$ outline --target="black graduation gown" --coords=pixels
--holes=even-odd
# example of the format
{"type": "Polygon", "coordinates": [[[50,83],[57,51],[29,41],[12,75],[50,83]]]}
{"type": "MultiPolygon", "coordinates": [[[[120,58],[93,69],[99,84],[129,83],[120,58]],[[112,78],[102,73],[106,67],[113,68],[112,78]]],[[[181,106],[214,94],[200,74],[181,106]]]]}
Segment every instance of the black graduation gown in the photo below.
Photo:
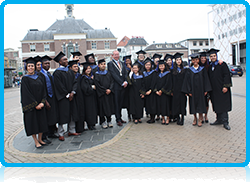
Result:
{"type": "Polygon", "coordinates": [[[44,77],[40,74],[38,74],[36,79],[33,79],[27,76],[23,76],[20,90],[21,94],[21,100],[25,130],[27,136],[40,133],[47,132],[48,130],[47,120],[46,115],[46,110],[44,106],[41,110],[37,110],[35,107],[39,104],[41,103],[45,104],[46,96],[47,95],[46,90],[46,85],[44,77]]]}
{"type": "Polygon", "coordinates": [[[144,70],[143,75],[144,73],[144,78],[145,88],[146,92],[150,90],[151,90],[151,94],[149,95],[145,95],[145,99],[144,97],[145,103],[145,107],[147,111],[148,114],[155,115],[157,113],[156,106],[156,95],[153,91],[156,85],[157,76],[157,72],[154,70],[153,70],[149,72],[149,76],[144,70]]]}
{"type": "Polygon", "coordinates": [[[227,112],[232,110],[231,91],[230,87],[232,87],[232,83],[230,74],[229,69],[226,63],[224,61],[221,65],[217,64],[212,72],[212,67],[210,64],[209,68],[208,73],[210,81],[212,87],[212,91],[210,92],[210,96],[214,112],[216,113],[220,113],[227,112]],[[222,92],[223,87],[229,88],[227,89],[229,90],[225,93],[222,92]]]}
{"type": "Polygon", "coordinates": [[[101,74],[97,71],[95,74],[94,78],[94,82],[96,87],[96,91],[98,100],[99,115],[100,117],[104,117],[104,116],[108,117],[114,114],[115,114],[114,95],[113,84],[114,86],[114,81],[109,71],[108,70],[106,74],[101,74]],[[106,90],[110,88],[111,92],[108,96],[106,93],[106,90]]]}
{"type": "Polygon", "coordinates": [[[130,112],[133,116],[133,119],[140,119],[144,116],[143,115],[144,99],[140,96],[141,94],[145,95],[145,86],[144,82],[143,75],[138,76],[140,77],[135,78],[133,74],[129,82],[130,86],[129,95],[130,108],[130,112]]]}
{"type": "MultiPolygon", "coordinates": [[[[128,109],[129,112],[129,91],[130,87],[129,83],[125,89],[125,91],[123,101],[122,108],[124,108],[128,109]]],[[[131,71],[132,70],[128,70],[126,67],[127,75],[126,74],[127,79],[129,79],[129,74],[131,71]]],[[[125,67],[125,62],[124,65],[125,67]]]]}
{"type": "Polygon", "coordinates": [[[143,73],[144,70],[145,72],[144,63],[145,62],[139,62],[139,60],[137,60],[137,61],[139,68],[139,72],[143,73]]]}
{"type": "MultiPolygon", "coordinates": [[[[54,84],[52,75],[48,72],[48,76],[52,87],[52,90],[53,94],[51,98],[48,93],[48,89],[46,85],[46,88],[47,97],[46,99],[48,103],[49,103],[51,107],[50,110],[48,110],[46,109],[47,120],[47,124],[50,126],[55,125],[57,122],[58,124],[58,117],[59,119],[58,113],[58,109],[57,100],[56,100],[54,84]]],[[[41,75],[44,76],[45,81],[46,80],[45,76],[42,72],[41,75]]],[[[46,84],[46,82],[44,83],[46,84]]]]}
{"type": "Polygon", "coordinates": [[[95,91],[92,87],[93,84],[94,86],[94,81],[93,79],[89,79],[84,75],[83,77],[82,75],[81,85],[81,89],[83,93],[84,103],[85,117],[85,121],[86,121],[88,125],[93,125],[97,123],[98,108],[97,103],[97,98],[96,89],[95,91]]]}
{"type": "Polygon", "coordinates": [[[172,100],[172,114],[175,115],[180,115],[178,114],[186,115],[186,112],[187,98],[185,94],[186,93],[181,92],[182,86],[184,81],[185,75],[187,69],[183,69],[182,72],[177,72],[177,74],[173,74],[172,72],[173,90],[172,88],[173,93],[172,100]]]}
{"type": "Polygon", "coordinates": [[[170,104],[170,99],[172,91],[172,76],[169,70],[168,72],[164,72],[165,75],[162,77],[159,76],[160,73],[158,73],[156,81],[157,82],[154,90],[154,94],[156,94],[157,110],[157,115],[168,116],[170,116],[170,109],[171,111],[170,104]],[[160,96],[155,93],[156,91],[160,91],[160,90],[162,91],[162,95],[160,96]]]}
{"type": "Polygon", "coordinates": [[[207,92],[211,91],[211,87],[209,79],[207,73],[206,69],[203,67],[199,66],[198,71],[195,73],[190,69],[194,67],[191,67],[185,71],[187,72],[186,73],[184,81],[182,88],[182,92],[189,95],[191,92],[192,96],[189,96],[189,104],[190,114],[202,113],[206,113],[206,107],[204,94],[207,92]]]}
{"type": "Polygon", "coordinates": [[[58,123],[61,124],[69,123],[71,120],[71,115],[73,119],[73,121],[78,121],[77,108],[75,104],[75,96],[71,102],[69,100],[66,96],[67,94],[77,90],[77,82],[75,78],[74,72],[70,69],[67,71],[60,70],[60,68],[57,68],[53,74],[54,78],[55,94],[57,99],[58,105],[58,110],[59,118],[58,123]]]}
{"type": "Polygon", "coordinates": [[[74,95],[77,107],[78,119],[77,123],[76,121],[76,126],[75,126],[77,134],[78,133],[80,133],[84,131],[84,126],[85,114],[85,110],[84,106],[85,106],[84,102],[83,93],[81,89],[81,77],[83,76],[79,75],[78,76],[76,79],[77,83],[77,90],[75,95],[74,95]]]}

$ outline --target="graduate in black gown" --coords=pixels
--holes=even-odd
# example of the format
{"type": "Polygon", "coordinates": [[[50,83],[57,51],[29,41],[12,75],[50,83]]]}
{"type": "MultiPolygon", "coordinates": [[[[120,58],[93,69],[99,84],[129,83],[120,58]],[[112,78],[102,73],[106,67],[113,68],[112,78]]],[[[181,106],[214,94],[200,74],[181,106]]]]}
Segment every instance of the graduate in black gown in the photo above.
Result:
{"type": "Polygon", "coordinates": [[[96,130],[95,125],[97,123],[98,107],[97,98],[96,87],[94,81],[94,75],[91,74],[92,69],[91,68],[91,64],[87,62],[81,64],[84,66],[81,79],[81,89],[83,94],[84,102],[85,120],[87,124],[89,130],[96,130]]]}
{"type": "Polygon", "coordinates": [[[138,62],[135,62],[132,67],[133,75],[132,73],[129,81],[130,87],[131,85],[129,92],[130,90],[129,98],[130,96],[129,102],[130,100],[130,111],[133,117],[134,121],[135,124],[142,123],[141,119],[143,116],[144,99],[145,95],[145,86],[143,77],[142,73],[139,72],[139,66],[140,66],[138,62]]]}
{"type": "Polygon", "coordinates": [[[139,71],[141,74],[144,70],[144,64],[145,56],[146,52],[142,50],[139,51],[135,53],[138,55],[137,58],[136,62],[137,62],[139,67],[139,71]]]}
{"type": "Polygon", "coordinates": [[[189,104],[190,114],[194,114],[194,118],[193,125],[197,125],[197,118],[196,113],[199,113],[199,117],[198,126],[201,127],[202,125],[203,114],[206,113],[205,95],[210,91],[211,91],[211,87],[207,72],[205,68],[200,66],[199,65],[199,55],[197,54],[192,54],[191,56],[190,54],[192,61],[192,65],[191,67],[187,69],[184,82],[183,84],[182,91],[183,92],[189,95],[189,104]]]}
{"type": "Polygon", "coordinates": [[[152,58],[153,64],[152,65],[152,69],[157,70],[158,65],[160,58],[161,60],[162,55],[160,54],[155,53],[152,58]]]}
{"type": "Polygon", "coordinates": [[[98,60],[98,69],[95,74],[94,77],[94,82],[96,87],[96,91],[98,100],[99,113],[100,121],[102,128],[107,129],[108,127],[112,128],[113,126],[112,122],[111,121],[111,115],[115,114],[114,97],[114,88],[113,90],[114,81],[110,73],[106,68],[106,64],[105,59],[100,59],[102,60],[98,60]],[[105,116],[107,120],[107,122],[106,123],[105,116]]]}
{"type": "Polygon", "coordinates": [[[162,117],[162,124],[164,125],[168,125],[170,119],[169,119],[171,107],[170,102],[171,95],[172,89],[172,75],[168,67],[165,63],[164,60],[160,60],[159,63],[159,71],[157,76],[156,85],[154,91],[157,95],[156,94],[157,110],[157,115],[161,115],[162,117]],[[164,118],[167,117],[167,119],[164,118]]]}
{"type": "Polygon", "coordinates": [[[46,85],[45,80],[43,75],[35,73],[35,60],[31,57],[25,60],[28,74],[24,76],[23,77],[20,92],[21,90],[21,102],[22,106],[23,116],[25,131],[27,136],[32,136],[33,139],[35,143],[35,147],[38,148],[42,148],[43,145],[46,145],[46,143],[42,141],[42,135],[43,133],[48,131],[47,121],[46,114],[45,106],[46,96],[47,95],[46,90],[46,85]],[[38,135],[38,140],[37,137],[37,133],[38,135]]]}
{"type": "Polygon", "coordinates": [[[89,54],[88,54],[84,56],[86,61],[86,62],[91,64],[91,68],[92,70],[91,74],[94,75],[97,70],[98,66],[96,63],[95,57],[93,53],[89,54]]]}
{"type": "Polygon", "coordinates": [[[145,99],[145,107],[148,114],[149,112],[150,116],[150,120],[147,121],[147,123],[155,123],[155,116],[157,112],[156,109],[156,95],[153,91],[156,85],[157,73],[152,67],[153,66],[152,62],[150,58],[146,58],[144,62],[145,66],[144,67],[145,71],[143,73],[144,78],[145,90],[146,91],[144,101],[145,99]]]}
{"type": "Polygon", "coordinates": [[[47,123],[49,131],[47,133],[43,133],[43,138],[42,136],[43,141],[47,143],[48,144],[52,142],[46,138],[48,137],[51,138],[58,138],[58,135],[54,134],[57,132],[57,128],[56,125],[58,121],[58,111],[57,100],[56,100],[54,84],[52,75],[51,74],[49,71],[50,67],[50,61],[53,59],[46,55],[42,57],[41,56],[42,67],[40,73],[44,75],[46,82],[47,98],[45,102],[46,113],[47,117],[47,123]]]}
{"type": "Polygon", "coordinates": [[[209,68],[208,73],[212,88],[212,90],[210,93],[213,110],[216,114],[216,120],[214,123],[210,123],[210,125],[218,125],[223,124],[224,128],[228,130],[230,130],[231,129],[229,125],[228,116],[228,112],[232,110],[231,91],[230,87],[232,87],[232,83],[229,69],[226,63],[224,61],[222,64],[218,64],[218,59],[217,52],[219,52],[219,50],[217,49],[213,49],[213,48],[208,51],[209,57],[211,62],[209,68]]]}
{"type": "MultiPolygon", "coordinates": [[[[131,121],[132,117],[132,116],[129,110],[129,92],[130,86],[128,85],[125,89],[124,97],[123,101],[122,108],[126,108],[127,110],[129,123],[131,121]]],[[[129,78],[129,74],[133,71],[131,71],[132,66],[131,55],[128,55],[123,57],[124,66],[126,69],[127,73],[127,77],[129,78]]]]}
{"type": "Polygon", "coordinates": [[[54,79],[55,93],[57,99],[58,105],[58,112],[59,116],[58,127],[59,140],[64,142],[64,130],[63,125],[67,123],[69,132],[68,134],[69,136],[74,135],[79,135],[75,130],[75,121],[77,121],[77,114],[73,112],[75,111],[71,102],[74,98],[75,93],[76,95],[77,86],[77,82],[75,78],[74,72],[70,69],[68,67],[68,60],[64,53],[60,52],[53,60],[59,63],[60,67],[55,70],[53,74],[54,79]]]}
{"type": "MultiPolygon", "coordinates": [[[[77,82],[77,89],[73,99],[71,102],[71,106],[73,115],[75,115],[74,119],[76,119],[75,124],[76,133],[82,133],[84,130],[84,120],[85,116],[84,107],[84,103],[83,94],[80,85],[81,80],[81,76],[79,72],[79,68],[78,64],[79,60],[77,59],[75,60],[69,61],[69,69],[70,69],[74,72],[75,78],[77,82]]],[[[75,56],[75,53],[74,54],[75,56]]],[[[74,56],[73,57],[74,59],[74,56]]]]}
{"type": "Polygon", "coordinates": [[[184,81],[186,70],[186,69],[183,64],[182,58],[180,57],[184,54],[179,53],[179,55],[175,55],[175,60],[172,72],[173,87],[172,90],[172,114],[175,116],[177,116],[177,124],[179,125],[183,125],[184,123],[184,117],[186,114],[186,110],[187,98],[185,93],[181,92],[182,86],[184,81]]]}

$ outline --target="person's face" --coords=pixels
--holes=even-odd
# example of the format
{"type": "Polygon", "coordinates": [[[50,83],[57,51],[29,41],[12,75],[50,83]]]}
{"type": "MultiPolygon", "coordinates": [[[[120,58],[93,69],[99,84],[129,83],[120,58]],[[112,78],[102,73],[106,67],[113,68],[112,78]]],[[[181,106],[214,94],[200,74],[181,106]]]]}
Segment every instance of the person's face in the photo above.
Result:
{"type": "Polygon", "coordinates": [[[139,70],[139,69],[137,65],[134,65],[132,69],[134,74],[137,74],[139,70]]]}
{"type": "Polygon", "coordinates": [[[148,72],[150,70],[151,66],[151,62],[147,62],[145,65],[145,68],[148,72]]]}
{"type": "Polygon", "coordinates": [[[89,62],[91,63],[95,63],[95,58],[94,60],[93,56],[90,56],[88,59],[89,62]]]}
{"type": "Polygon", "coordinates": [[[85,74],[88,75],[91,73],[91,67],[89,65],[85,71],[85,74]]]}
{"type": "Polygon", "coordinates": [[[167,62],[168,66],[171,66],[172,64],[172,59],[170,58],[168,58],[166,64],[167,62]]]}
{"type": "Polygon", "coordinates": [[[119,60],[119,52],[118,51],[114,51],[112,55],[112,58],[117,61],[119,60]]]}
{"type": "Polygon", "coordinates": [[[41,62],[37,62],[36,65],[36,69],[37,71],[41,71],[41,62]]]}
{"type": "Polygon", "coordinates": [[[102,71],[104,71],[106,68],[106,62],[101,62],[103,63],[98,64],[99,69],[102,71]]]}
{"type": "Polygon", "coordinates": [[[80,60],[80,57],[78,56],[76,56],[72,59],[75,60],[80,60]]]}
{"type": "Polygon", "coordinates": [[[163,72],[165,68],[165,64],[160,64],[159,67],[160,71],[163,72]]]}
{"type": "Polygon", "coordinates": [[[126,66],[131,69],[131,60],[130,59],[126,59],[126,66]]]}
{"type": "Polygon", "coordinates": [[[207,61],[206,57],[204,56],[203,55],[200,59],[202,64],[205,64],[207,61]]]}
{"type": "Polygon", "coordinates": [[[138,56],[138,60],[141,61],[143,61],[145,57],[144,54],[139,54],[138,56]]]}
{"type": "Polygon", "coordinates": [[[157,66],[159,60],[161,60],[159,58],[155,58],[154,61],[154,62],[157,66]]]}
{"type": "Polygon", "coordinates": [[[216,54],[212,54],[209,56],[211,61],[214,62],[217,60],[217,55],[216,54]]]}
{"type": "Polygon", "coordinates": [[[180,66],[182,62],[181,58],[176,58],[176,60],[175,61],[178,66],[180,66]]]}
{"type": "Polygon", "coordinates": [[[27,66],[27,70],[29,74],[33,74],[35,70],[35,65],[31,63],[28,63],[27,66]]]}
{"type": "Polygon", "coordinates": [[[65,56],[61,58],[59,62],[60,64],[61,65],[65,67],[69,66],[68,65],[68,60],[66,56],[65,56]]]}
{"type": "Polygon", "coordinates": [[[71,69],[75,72],[73,73],[77,73],[79,68],[77,64],[75,64],[71,66],[71,69]]]}
{"type": "Polygon", "coordinates": [[[45,69],[47,72],[50,68],[50,61],[46,60],[48,61],[43,62],[42,66],[44,70],[45,69]]]}
{"type": "Polygon", "coordinates": [[[199,62],[199,59],[198,58],[195,58],[191,59],[191,60],[194,66],[197,66],[199,62]]]}

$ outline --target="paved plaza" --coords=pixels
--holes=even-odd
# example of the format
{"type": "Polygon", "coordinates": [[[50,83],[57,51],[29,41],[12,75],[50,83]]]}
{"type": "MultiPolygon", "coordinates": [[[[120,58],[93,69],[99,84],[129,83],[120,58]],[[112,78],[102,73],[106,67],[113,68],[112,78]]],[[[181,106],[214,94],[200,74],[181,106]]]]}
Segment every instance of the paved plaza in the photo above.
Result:
{"type": "MultiPolygon", "coordinates": [[[[112,134],[112,130],[103,130],[98,124],[96,132],[86,131],[78,137],[66,137],[66,142],[60,142],[56,139],[52,139],[52,146],[67,147],[60,152],[52,152],[46,151],[46,147],[38,151],[34,148],[34,144],[30,138],[26,136],[23,130],[23,123],[19,92],[19,88],[8,88],[4,90],[4,160],[8,163],[243,163],[246,159],[246,76],[241,77],[233,76],[232,101],[232,110],[229,114],[229,123],[232,130],[228,131],[221,125],[212,126],[205,122],[202,127],[192,126],[193,116],[189,115],[189,106],[187,110],[188,115],[186,116],[184,126],[180,126],[175,123],[171,123],[167,126],[163,125],[159,122],[152,124],[146,124],[147,119],[145,115],[141,124],[127,123],[124,127],[119,129],[114,122],[113,135],[105,141],[98,141],[101,137],[96,137],[103,133],[112,134]],[[79,146],[81,143],[82,149],[76,150],[72,150],[74,145],[79,146]]],[[[211,103],[210,104],[208,116],[210,122],[215,122],[215,115],[212,110],[211,103]]],[[[122,114],[127,115],[124,109],[122,114]]],[[[111,120],[115,120],[114,115],[111,120]]]]}

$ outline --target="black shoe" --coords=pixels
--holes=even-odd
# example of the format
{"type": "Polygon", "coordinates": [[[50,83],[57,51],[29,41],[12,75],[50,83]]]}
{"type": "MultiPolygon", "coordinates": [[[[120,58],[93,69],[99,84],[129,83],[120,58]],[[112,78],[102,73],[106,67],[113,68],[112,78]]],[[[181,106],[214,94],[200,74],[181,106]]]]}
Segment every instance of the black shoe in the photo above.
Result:
{"type": "Polygon", "coordinates": [[[202,124],[204,124],[204,120],[202,120],[202,124]]]}
{"type": "Polygon", "coordinates": [[[138,123],[142,123],[142,121],[140,120],[138,120],[138,123]]]}
{"type": "Polygon", "coordinates": [[[216,120],[214,123],[210,123],[210,125],[221,125],[221,123],[216,120]]]}
{"type": "Polygon", "coordinates": [[[158,117],[154,120],[159,121],[160,119],[160,117],[158,117]]]}
{"type": "Polygon", "coordinates": [[[209,123],[209,120],[205,120],[205,123],[209,123]]]}
{"type": "Polygon", "coordinates": [[[51,142],[51,141],[47,139],[43,139],[41,140],[47,144],[50,144],[51,142]]]}
{"type": "Polygon", "coordinates": [[[55,134],[51,134],[53,135],[48,135],[48,138],[59,138],[59,136],[55,134]]]}
{"type": "Polygon", "coordinates": [[[230,130],[231,129],[229,125],[227,124],[225,124],[223,125],[226,130],[230,130]]]}
{"type": "Polygon", "coordinates": [[[151,119],[146,122],[150,124],[152,123],[155,123],[155,120],[153,119],[151,119]]]}
{"type": "Polygon", "coordinates": [[[43,147],[42,143],[41,146],[37,147],[36,145],[34,146],[38,149],[44,148],[43,147]]]}

